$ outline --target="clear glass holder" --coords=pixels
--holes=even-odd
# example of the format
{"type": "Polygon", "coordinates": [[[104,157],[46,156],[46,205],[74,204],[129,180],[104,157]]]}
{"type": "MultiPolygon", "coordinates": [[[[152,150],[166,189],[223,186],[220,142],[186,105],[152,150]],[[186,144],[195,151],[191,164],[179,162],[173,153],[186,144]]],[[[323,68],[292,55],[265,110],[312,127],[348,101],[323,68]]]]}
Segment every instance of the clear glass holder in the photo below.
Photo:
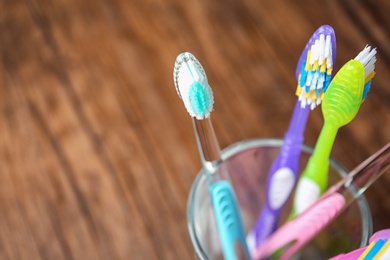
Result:
{"type": "MultiPolygon", "coordinates": [[[[268,172],[282,145],[283,139],[252,139],[234,144],[223,150],[222,157],[229,171],[233,187],[236,193],[247,235],[251,230],[265,201],[266,184],[268,172]]],[[[372,233],[372,219],[368,203],[363,194],[333,221],[328,227],[321,232],[305,247],[299,253],[299,259],[327,259],[338,254],[347,252],[366,245],[372,233]]],[[[187,217],[189,231],[192,243],[198,259],[224,259],[209,195],[205,172],[202,168],[193,184],[190,193],[187,206],[187,217]]],[[[329,185],[335,184],[347,174],[346,170],[337,162],[331,159],[329,173],[329,185]]],[[[300,172],[302,172],[313,149],[303,144],[300,160],[300,172]]],[[[284,224],[291,209],[293,194],[283,208],[279,225],[284,224]]],[[[351,188],[350,193],[356,192],[351,188]]]]}

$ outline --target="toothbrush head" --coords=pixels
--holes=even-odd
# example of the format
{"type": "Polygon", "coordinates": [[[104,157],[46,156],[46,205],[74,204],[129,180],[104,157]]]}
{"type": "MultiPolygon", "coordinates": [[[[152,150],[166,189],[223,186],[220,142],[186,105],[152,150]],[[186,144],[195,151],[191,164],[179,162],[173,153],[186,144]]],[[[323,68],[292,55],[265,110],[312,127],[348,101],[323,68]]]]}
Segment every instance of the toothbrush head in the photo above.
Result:
{"type": "Polygon", "coordinates": [[[310,38],[303,51],[298,62],[296,70],[296,77],[298,84],[296,94],[301,102],[302,109],[309,105],[313,109],[320,104],[330,82],[333,70],[333,64],[335,63],[336,51],[336,40],[335,33],[332,27],[328,25],[323,25],[318,28],[310,38]]]}
{"type": "Polygon", "coordinates": [[[173,77],[177,93],[182,100],[189,114],[199,120],[209,118],[213,107],[214,99],[212,90],[208,83],[206,74],[202,66],[195,56],[188,52],[183,52],[177,56],[174,67],[173,77]]]}
{"type": "Polygon", "coordinates": [[[336,58],[336,38],[334,30],[330,25],[322,25],[316,30],[310,38],[302,52],[296,67],[296,79],[298,80],[301,73],[302,64],[307,60],[307,54],[308,52],[315,43],[315,41],[320,38],[319,37],[322,33],[326,36],[330,36],[330,40],[332,55],[332,65],[335,64],[336,58]]]}
{"type": "Polygon", "coordinates": [[[363,64],[357,60],[351,60],[344,65],[338,72],[330,83],[322,104],[322,112],[325,122],[330,123],[337,127],[340,127],[350,122],[356,115],[360,107],[363,92],[365,73],[363,64]]]}
{"type": "Polygon", "coordinates": [[[376,56],[375,57],[376,53],[377,53],[376,48],[371,48],[370,46],[366,45],[366,46],[354,59],[359,61],[363,64],[365,71],[365,82],[363,94],[362,99],[362,101],[364,101],[369,91],[371,86],[372,78],[374,77],[375,73],[374,68],[375,70],[376,56]]]}
{"type": "Polygon", "coordinates": [[[369,46],[366,46],[356,57],[356,58],[346,63],[336,75],[330,84],[323,101],[322,109],[325,121],[331,122],[337,126],[340,127],[350,122],[354,118],[358,111],[362,102],[366,96],[372,79],[375,74],[376,53],[376,49],[369,46]]]}

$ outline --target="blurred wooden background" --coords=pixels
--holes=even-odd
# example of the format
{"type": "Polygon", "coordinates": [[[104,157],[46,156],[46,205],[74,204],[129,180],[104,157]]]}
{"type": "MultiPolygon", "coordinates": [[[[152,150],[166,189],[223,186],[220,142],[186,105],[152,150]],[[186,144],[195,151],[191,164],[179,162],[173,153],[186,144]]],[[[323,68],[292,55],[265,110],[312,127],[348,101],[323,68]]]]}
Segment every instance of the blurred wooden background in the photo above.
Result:
{"type": "MultiPolygon", "coordinates": [[[[222,147],[244,139],[260,137],[283,137],[295,100],[295,67],[299,56],[310,35],[322,24],[332,25],[337,35],[337,58],[336,71],[368,44],[378,47],[377,73],[368,97],[354,121],[340,130],[331,156],[351,169],[390,140],[390,2],[386,0],[305,1],[283,0],[269,1],[247,0],[207,1],[152,0],[132,1],[119,0],[103,1],[81,0],[0,0],[0,259],[191,259],[193,255],[186,223],[186,203],[191,184],[201,167],[190,118],[176,92],[172,81],[173,62],[180,52],[189,51],[196,55],[207,72],[216,100],[212,119],[222,147]]],[[[390,226],[390,172],[366,192],[374,219],[374,230],[390,226]]],[[[317,109],[310,115],[305,142],[313,146],[322,125],[321,110],[317,109]]]]}

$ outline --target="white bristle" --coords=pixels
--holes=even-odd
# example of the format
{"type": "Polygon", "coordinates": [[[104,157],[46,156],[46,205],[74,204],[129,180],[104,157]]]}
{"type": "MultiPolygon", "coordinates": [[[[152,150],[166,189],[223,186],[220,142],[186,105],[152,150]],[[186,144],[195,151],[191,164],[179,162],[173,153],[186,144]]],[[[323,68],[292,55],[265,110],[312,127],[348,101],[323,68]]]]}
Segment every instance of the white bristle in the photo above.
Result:
{"type": "Polygon", "coordinates": [[[311,50],[310,63],[312,66],[317,59],[318,61],[319,44],[319,40],[317,39],[314,44],[313,43],[311,50]]]}
{"type": "Polygon", "coordinates": [[[317,106],[321,104],[322,100],[320,96],[318,96],[316,100],[316,104],[317,106]]]}
{"type": "Polygon", "coordinates": [[[325,35],[323,34],[321,34],[319,40],[319,62],[317,63],[321,64],[323,63],[325,56],[325,45],[326,47],[325,41],[325,37],[324,39],[325,35]]]}
{"type": "Polygon", "coordinates": [[[302,109],[303,108],[305,108],[307,103],[307,99],[301,94],[301,96],[299,97],[301,97],[300,101],[302,109]]]}
{"type": "Polygon", "coordinates": [[[365,77],[367,77],[371,72],[375,70],[376,57],[373,57],[368,63],[365,67],[365,77]]]}
{"type": "Polygon", "coordinates": [[[330,51],[329,57],[327,59],[327,69],[331,68],[333,65],[333,61],[332,57],[333,55],[332,50],[332,46],[330,46],[329,53],[330,51]]]}
{"type": "Polygon", "coordinates": [[[313,91],[318,87],[316,87],[317,85],[318,80],[319,76],[319,73],[315,73],[312,80],[310,87],[310,90],[313,91]]]}
{"type": "Polygon", "coordinates": [[[305,86],[310,86],[312,81],[313,75],[310,73],[308,73],[305,83],[305,86]]]}
{"type": "Polygon", "coordinates": [[[363,57],[367,56],[367,53],[369,53],[370,48],[367,44],[364,49],[355,57],[355,60],[357,60],[361,61],[363,57]]]}
{"type": "Polygon", "coordinates": [[[375,56],[377,52],[376,48],[370,49],[372,48],[368,45],[366,45],[364,49],[355,57],[355,61],[356,60],[360,61],[363,65],[365,70],[365,77],[366,77],[374,71],[375,67],[376,60],[376,56],[375,56]]]}
{"type": "Polygon", "coordinates": [[[332,48],[331,42],[331,38],[328,34],[328,36],[326,36],[324,53],[324,57],[328,59],[331,58],[331,50],[332,52],[331,48],[332,48]]]}
{"type": "Polygon", "coordinates": [[[370,60],[374,57],[376,53],[376,49],[373,49],[373,50],[369,52],[367,56],[362,60],[363,65],[366,66],[370,60]]]}
{"type": "Polygon", "coordinates": [[[316,89],[322,89],[323,87],[323,86],[325,79],[325,75],[323,74],[322,73],[318,79],[318,81],[316,85],[316,89]]]}

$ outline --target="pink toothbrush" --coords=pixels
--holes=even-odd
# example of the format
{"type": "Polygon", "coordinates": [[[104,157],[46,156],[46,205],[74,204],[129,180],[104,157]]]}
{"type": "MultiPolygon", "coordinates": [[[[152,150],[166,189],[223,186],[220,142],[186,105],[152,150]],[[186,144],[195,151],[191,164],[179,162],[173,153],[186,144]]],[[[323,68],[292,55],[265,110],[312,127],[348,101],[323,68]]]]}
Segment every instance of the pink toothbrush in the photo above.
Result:
{"type": "Polygon", "coordinates": [[[254,251],[252,255],[253,259],[264,259],[270,256],[275,252],[282,248],[286,247],[279,259],[284,260],[291,259],[293,255],[313,238],[332,221],[347,207],[358,197],[375,181],[385,172],[390,168],[390,142],[363,162],[353,170],[349,174],[336,184],[331,187],[319,200],[296,218],[288,222],[281,227],[254,251]],[[353,195],[350,191],[351,187],[358,190],[353,195]]]}

